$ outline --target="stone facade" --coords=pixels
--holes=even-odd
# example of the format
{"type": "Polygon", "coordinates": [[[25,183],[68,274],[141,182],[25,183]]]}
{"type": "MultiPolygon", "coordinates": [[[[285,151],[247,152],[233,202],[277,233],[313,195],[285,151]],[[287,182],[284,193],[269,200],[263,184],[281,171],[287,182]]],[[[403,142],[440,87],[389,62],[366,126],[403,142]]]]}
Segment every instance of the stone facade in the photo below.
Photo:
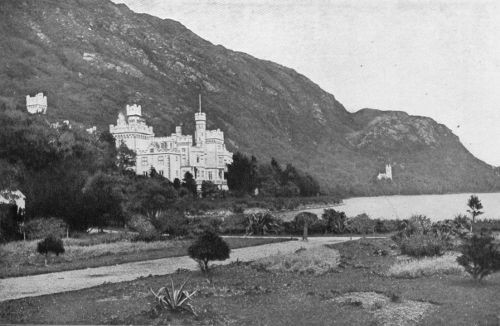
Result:
{"type": "Polygon", "coordinates": [[[379,173],[377,177],[378,180],[387,179],[393,180],[392,179],[392,168],[391,164],[386,164],[385,169],[385,173],[379,173]]]}
{"type": "Polygon", "coordinates": [[[30,97],[28,94],[26,97],[26,103],[27,111],[31,114],[46,114],[47,106],[47,97],[42,94],[44,93],[39,93],[34,96],[35,97],[30,97]]]}
{"type": "Polygon", "coordinates": [[[177,126],[174,133],[166,137],[155,137],[152,127],[147,125],[145,120],[142,116],[142,109],[140,105],[126,105],[126,114],[119,113],[116,125],[110,125],[110,132],[115,138],[118,147],[122,142],[129,148],[136,152],[136,165],[134,169],[137,174],[147,174],[153,166],[157,172],[172,181],[176,178],[182,179],[186,172],[191,172],[200,188],[203,180],[211,181],[221,189],[227,190],[227,182],[225,178],[225,172],[227,172],[227,165],[232,163],[232,153],[227,150],[224,143],[224,133],[220,130],[206,130],[206,114],[200,111],[195,114],[196,129],[193,143],[193,135],[182,135],[182,126],[177,126]]]}

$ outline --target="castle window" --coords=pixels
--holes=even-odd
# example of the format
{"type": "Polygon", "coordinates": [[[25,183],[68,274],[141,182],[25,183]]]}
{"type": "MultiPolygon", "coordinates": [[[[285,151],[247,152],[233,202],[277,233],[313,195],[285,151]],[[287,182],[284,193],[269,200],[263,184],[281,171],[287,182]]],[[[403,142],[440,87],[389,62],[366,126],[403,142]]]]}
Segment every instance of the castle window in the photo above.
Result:
{"type": "Polygon", "coordinates": [[[152,147],[150,150],[150,153],[153,153],[154,151],[154,149],[152,147]]]}
{"type": "Polygon", "coordinates": [[[211,180],[213,179],[213,176],[211,171],[209,171],[208,174],[208,179],[211,180]]]}
{"type": "Polygon", "coordinates": [[[148,158],[146,157],[142,157],[141,161],[143,166],[147,166],[148,164],[148,158]]]}
{"type": "Polygon", "coordinates": [[[162,177],[164,175],[164,171],[163,170],[159,170],[159,173],[162,177]]]}
{"type": "Polygon", "coordinates": [[[201,162],[200,161],[200,157],[198,155],[196,161],[197,159],[197,163],[201,162]]]}
{"type": "Polygon", "coordinates": [[[158,164],[160,165],[164,165],[164,156],[158,156],[158,164]]]}

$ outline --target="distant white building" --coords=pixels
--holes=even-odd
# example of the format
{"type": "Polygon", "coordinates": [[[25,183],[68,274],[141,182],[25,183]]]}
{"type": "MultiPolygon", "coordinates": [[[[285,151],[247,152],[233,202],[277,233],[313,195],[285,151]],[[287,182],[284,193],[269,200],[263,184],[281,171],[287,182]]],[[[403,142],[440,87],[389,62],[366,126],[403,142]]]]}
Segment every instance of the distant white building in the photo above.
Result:
{"type": "Polygon", "coordinates": [[[387,179],[393,180],[392,179],[392,168],[391,164],[386,164],[385,169],[385,173],[379,173],[377,177],[378,180],[387,179]]]}
{"type": "Polygon", "coordinates": [[[25,202],[26,198],[24,194],[19,190],[12,191],[10,190],[0,190],[0,204],[14,204],[17,206],[18,212],[20,212],[24,211],[25,207],[25,202]]]}
{"type": "Polygon", "coordinates": [[[190,172],[200,188],[203,180],[211,181],[221,189],[228,189],[225,174],[227,170],[227,165],[232,163],[232,153],[227,150],[224,143],[224,134],[220,129],[214,130],[206,130],[206,114],[202,112],[200,103],[200,110],[195,115],[196,128],[193,142],[193,135],[182,135],[182,126],[177,126],[174,133],[166,137],[155,137],[152,127],[147,125],[142,115],[142,109],[140,105],[126,105],[126,115],[119,113],[116,125],[110,125],[110,133],[115,137],[117,146],[123,143],[130,149],[136,152],[136,165],[134,169],[137,174],[148,174],[152,167],[160,174],[172,181],[176,178],[183,179],[185,172],[190,172]]]}
{"type": "Polygon", "coordinates": [[[44,93],[39,93],[34,96],[35,97],[30,97],[28,94],[26,97],[26,103],[27,111],[31,114],[46,114],[47,106],[47,97],[42,94],[44,93]]]}

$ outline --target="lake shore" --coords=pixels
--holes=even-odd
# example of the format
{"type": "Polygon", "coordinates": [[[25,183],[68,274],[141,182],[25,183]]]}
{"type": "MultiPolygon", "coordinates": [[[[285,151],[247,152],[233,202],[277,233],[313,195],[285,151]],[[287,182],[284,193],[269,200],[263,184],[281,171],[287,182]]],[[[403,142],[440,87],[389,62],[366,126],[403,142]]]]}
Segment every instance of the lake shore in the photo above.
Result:
{"type": "MultiPolygon", "coordinates": [[[[447,219],[452,219],[459,214],[467,214],[467,200],[472,193],[458,193],[460,194],[406,195],[376,196],[370,197],[353,197],[344,199],[342,203],[338,205],[325,206],[312,208],[301,209],[287,212],[287,216],[293,213],[297,214],[305,211],[313,213],[320,216],[325,208],[331,208],[345,212],[348,217],[350,217],[365,213],[372,218],[387,219],[406,219],[415,214],[425,215],[433,221],[437,221],[447,219]]],[[[475,193],[482,201],[484,214],[480,218],[495,219],[500,219],[500,193],[475,193]]]]}

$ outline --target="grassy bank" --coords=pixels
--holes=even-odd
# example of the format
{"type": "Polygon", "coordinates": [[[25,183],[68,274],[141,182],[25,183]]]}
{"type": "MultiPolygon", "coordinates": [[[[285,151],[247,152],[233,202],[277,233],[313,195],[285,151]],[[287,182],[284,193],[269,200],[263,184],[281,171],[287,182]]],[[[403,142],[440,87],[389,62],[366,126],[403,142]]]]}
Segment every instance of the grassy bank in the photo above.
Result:
{"type": "Polygon", "coordinates": [[[199,272],[182,272],[171,275],[176,285],[190,276],[187,290],[198,290],[193,302],[198,317],[180,313],[156,313],[149,289],[157,289],[170,283],[170,276],[150,277],[130,282],[110,284],[74,292],[11,301],[0,304],[0,322],[7,323],[96,324],[159,324],[204,325],[212,324],[241,325],[497,325],[500,306],[498,295],[500,288],[500,274],[493,275],[480,285],[473,282],[465,275],[438,270],[410,278],[391,276],[389,272],[392,266],[405,262],[388,239],[353,241],[323,248],[321,252],[314,252],[314,256],[331,257],[332,263],[326,266],[322,262],[307,258],[307,251],[300,251],[295,258],[287,255],[254,263],[244,263],[218,267],[212,272],[212,283],[208,283],[199,272]],[[289,261],[300,263],[301,268],[289,268],[289,261]],[[320,266],[320,270],[307,271],[313,266],[320,266]],[[380,255],[381,250],[385,250],[388,255],[380,255]]]}
{"type": "MultiPolygon", "coordinates": [[[[127,235],[97,235],[88,235],[83,238],[74,238],[64,239],[65,253],[59,256],[50,256],[49,265],[45,266],[44,256],[36,253],[37,241],[18,241],[0,245],[0,278],[38,274],[102,266],[106,266],[130,262],[164,258],[187,255],[187,249],[193,240],[171,240],[148,242],[133,242],[127,239],[127,235]]],[[[232,249],[253,246],[274,242],[287,241],[282,239],[260,238],[229,238],[225,240],[232,249]]]]}

